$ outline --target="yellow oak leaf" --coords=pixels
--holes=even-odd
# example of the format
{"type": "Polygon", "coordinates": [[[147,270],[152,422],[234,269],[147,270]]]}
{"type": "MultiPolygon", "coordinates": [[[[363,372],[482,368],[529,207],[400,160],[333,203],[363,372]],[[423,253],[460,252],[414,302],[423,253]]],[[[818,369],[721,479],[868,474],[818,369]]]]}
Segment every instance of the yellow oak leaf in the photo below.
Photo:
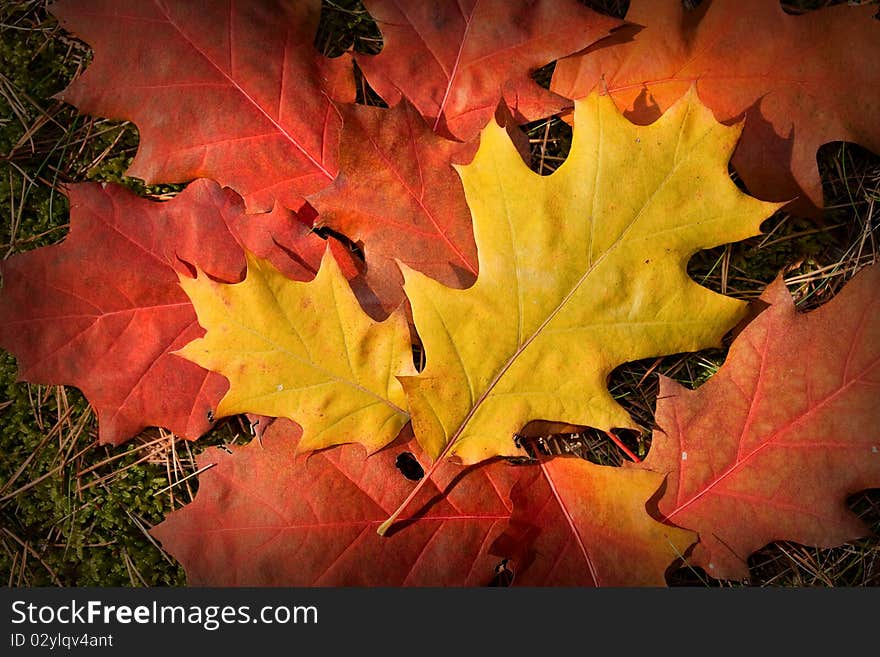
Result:
{"type": "Polygon", "coordinates": [[[409,329],[404,312],[399,310],[380,323],[365,315],[334,258],[328,248],[315,278],[307,283],[288,279],[268,262],[247,254],[247,274],[243,282],[233,285],[218,283],[200,272],[196,278],[180,277],[180,284],[193,303],[200,325],[207,330],[205,337],[192,341],[176,353],[210,370],[221,373],[230,381],[230,389],[217,406],[217,418],[245,412],[292,419],[303,427],[300,452],[351,442],[360,442],[372,453],[392,441],[409,419],[404,392],[395,375],[415,373],[409,329]]]}
{"type": "Polygon", "coordinates": [[[594,95],[576,103],[572,149],[566,162],[551,176],[536,175],[525,164],[503,128],[492,122],[482,133],[478,153],[469,165],[458,167],[472,215],[479,262],[477,282],[467,290],[451,289],[404,265],[405,289],[426,354],[426,367],[418,376],[402,376],[416,437],[433,458],[457,457],[467,465],[498,455],[522,455],[512,436],[531,420],[546,420],[607,430],[634,426],[629,414],[610,397],[606,380],[614,368],[627,361],[718,346],[722,337],[744,315],[745,303],[703,288],[686,275],[687,261],[696,251],[758,235],[760,223],[781,205],[756,200],[736,188],[726,168],[742,127],[720,125],[692,90],[652,125],[636,126],[623,117],[609,97],[594,95]]]}

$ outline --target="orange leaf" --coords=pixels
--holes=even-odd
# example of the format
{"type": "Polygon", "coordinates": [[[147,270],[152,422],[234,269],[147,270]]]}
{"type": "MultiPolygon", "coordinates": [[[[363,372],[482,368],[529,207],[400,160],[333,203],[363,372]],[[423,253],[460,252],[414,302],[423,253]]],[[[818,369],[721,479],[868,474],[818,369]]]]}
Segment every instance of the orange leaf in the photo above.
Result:
{"type": "Polygon", "coordinates": [[[570,105],[567,100],[540,87],[530,76],[533,71],[561,57],[579,51],[605,35],[621,21],[594,12],[574,0],[443,0],[432,2],[413,2],[405,0],[365,0],[365,6],[378,22],[385,43],[380,55],[356,55],[356,59],[372,87],[390,104],[396,104],[402,96],[407,98],[426,119],[437,134],[465,141],[473,139],[492,117],[502,96],[518,121],[524,122],[549,116],[570,105]]]}
{"type": "Polygon", "coordinates": [[[695,392],[664,378],[661,382],[652,447],[641,467],[668,474],[666,490],[658,505],[662,519],[700,533],[692,562],[719,578],[746,578],[748,555],[773,540],[788,540],[827,548],[866,535],[867,529],[845,505],[846,496],[866,488],[880,486],[880,407],[877,403],[880,380],[880,267],[875,265],[860,272],[832,301],[808,314],[798,314],[782,280],[769,286],[761,299],[771,304],[736,339],[722,368],[695,392]]]}
{"type": "Polygon", "coordinates": [[[340,173],[334,183],[308,199],[320,213],[318,222],[363,243],[367,263],[366,282],[388,312],[403,302],[403,278],[397,264],[398,260],[449,286],[466,287],[474,282],[477,271],[477,260],[470,215],[459,176],[452,165],[470,160],[476,149],[476,143],[464,144],[447,140],[434,134],[412,106],[406,100],[391,109],[353,105],[342,109],[345,122],[340,150],[340,173]]]}
{"type": "Polygon", "coordinates": [[[488,585],[500,560],[488,553],[488,547],[505,527],[510,515],[509,491],[519,469],[500,462],[465,469],[447,464],[413,507],[414,513],[399,531],[383,539],[374,531],[410,484],[395,463],[405,451],[422,459],[415,441],[365,457],[362,447],[349,445],[312,454],[297,454],[300,429],[289,421],[275,421],[261,438],[230,453],[215,447],[198,456],[199,470],[217,464],[200,475],[200,487],[194,502],[177,511],[150,532],[185,566],[189,585],[230,586],[437,586],[488,585]]]}
{"type": "Polygon", "coordinates": [[[341,121],[330,98],[354,101],[355,90],[349,57],[329,61],[314,51],[313,41],[320,14],[319,0],[193,3],[180,0],[153,2],[110,0],[65,0],[51,6],[62,25],[90,44],[95,50],[94,62],[60,96],[84,112],[135,122],[142,142],[128,173],[150,183],[186,181],[201,177],[211,178],[243,195],[249,212],[271,211],[276,201],[293,210],[302,207],[302,197],[330,183],[336,172],[335,156],[341,121]]]}
{"type": "Polygon", "coordinates": [[[514,505],[510,526],[491,548],[493,552],[513,558],[515,584],[528,586],[665,586],[665,572],[675,559],[683,556],[696,539],[695,533],[659,523],[646,512],[646,503],[662,484],[664,478],[656,473],[597,465],[575,457],[557,457],[545,461],[538,467],[523,468],[524,472],[511,493],[514,505]]]}
{"type": "Polygon", "coordinates": [[[645,27],[628,41],[621,37],[635,32],[629,29],[605,42],[612,45],[559,61],[550,88],[568,98],[579,98],[595,90],[607,92],[635,123],[650,123],[696,83],[701,101],[711,108],[719,121],[729,122],[746,117],[743,136],[731,162],[753,195],[766,199],[785,201],[800,197],[792,209],[815,214],[822,205],[822,188],[816,161],[816,149],[824,143],[837,140],[853,141],[880,153],[880,131],[877,120],[880,103],[880,22],[872,19],[876,5],[857,7],[835,6],[796,16],[786,14],[778,2],[763,0],[707,0],[694,10],[685,10],[680,0],[633,0],[626,20],[645,27]]]}

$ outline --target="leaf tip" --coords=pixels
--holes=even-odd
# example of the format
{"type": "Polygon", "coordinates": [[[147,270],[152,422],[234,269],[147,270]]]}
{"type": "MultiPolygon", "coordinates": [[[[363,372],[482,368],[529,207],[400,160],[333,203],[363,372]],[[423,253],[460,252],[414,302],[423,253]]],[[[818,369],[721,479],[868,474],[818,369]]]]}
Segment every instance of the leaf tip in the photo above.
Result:
{"type": "Polygon", "coordinates": [[[771,283],[766,286],[759,299],[762,302],[778,310],[783,308],[794,311],[795,307],[794,300],[788,288],[782,273],[780,273],[771,283]]]}

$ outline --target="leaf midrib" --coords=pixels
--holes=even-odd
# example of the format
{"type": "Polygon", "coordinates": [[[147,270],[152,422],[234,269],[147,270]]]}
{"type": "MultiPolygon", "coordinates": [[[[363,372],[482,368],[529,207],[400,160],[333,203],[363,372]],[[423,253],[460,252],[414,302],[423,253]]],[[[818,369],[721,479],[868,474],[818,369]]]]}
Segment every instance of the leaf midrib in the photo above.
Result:
{"type": "MultiPolygon", "coordinates": [[[[154,3],[158,10],[165,18],[169,25],[175,29],[184,41],[200,54],[205,61],[215,68],[220,75],[224,78],[261,114],[283,135],[285,139],[304,155],[309,162],[323,175],[329,180],[333,180],[335,176],[320,162],[286,129],[264,109],[260,103],[254,98],[195,43],[171,17],[159,3],[154,3]]],[[[230,42],[230,52],[233,47],[230,42]]]]}
{"type": "MultiPolygon", "coordinates": [[[[696,494],[685,501],[676,504],[676,508],[669,513],[664,515],[664,520],[668,520],[685,510],[711,492],[714,488],[722,483],[753,458],[769,447],[777,446],[786,447],[790,445],[774,442],[782,435],[789,433],[794,427],[803,422],[818,410],[828,405],[845,392],[853,384],[862,382],[862,377],[880,363],[880,356],[874,360],[856,376],[845,383],[810,408],[784,423],[763,440],[761,444],[744,456],[739,458],[723,472],[710,482],[696,494]]],[[[793,446],[805,448],[811,446],[818,448],[825,446],[822,442],[811,444],[799,443],[793,446]]],[[[679,490],[682,482],[679,481],[679,490]]],[[[681,469],[678,476],[681,477],[681,469]]]]}
{"type": "MultiPolygon", "coordinates": [[[[352,380],[341,377],[318,365],[311,359],[305,359],[265,336],[256,330],[244,324],[233,316],[229,314],[229,321],[251,335],[272,346],[274,351],[279,351],[293,360],[321,373],[334,382],[351,387],[382,402],[395,412],[409,419],[409,413],[392,402],[373,391],[352,380]]],[[[281,317],[285,318],[285,324],[290,327],[306,347],[306,341],[299,337],[299,333],[287,318],[278,298],[274,293],[270,295],[281,317]]],[[[299,390],[299,388],[291,388],[291,390],[299,390]]]]}
{"type": "MultiPolygon", "coordinates": [[[[602,264],[604,260],[620,246],[631,229],[635,226],[659,193],[675,175],[683,163],[687,162],[698,147],[713,131],[707,129],[692,146],[686,157],[675,161],[671,169],[620,234],[604,253],[588,266],[585,272],[539,326],[503,365],[469,411],[454,434],[449,440],[438,461],[449,455],[470,421],[506,373],[533,341],[538,338],[546,327],[564,308],[591,274],[602,264]]],[[[562,167],[548,177],[550,179],[564,171],[564,162],[562,167]]],[[[497,174],[501,178],[498,160],[494,158],[497,174]]],[[[682,118],[682,127],[687,120],[689,110],[682,118]]],[[[683,130],[679,130],[678,138],[680,143],[683,130]]],[[[593,216],[590,222],[596,222],[593,216]]],[[[599,149],[602,145],[599,140],[599,149]]]]}
{"type": "Polygon", "coordinates": [[[568,527],[578,546],[578,549],[587,565],[591,576],[596,586],[601,586],[600,579],[594,563],[586,546],[571,512],[557,488],[552,476],[548,470],[545,463],[541,463],[540,467],[553,496],[556,501],[568,527]]]}

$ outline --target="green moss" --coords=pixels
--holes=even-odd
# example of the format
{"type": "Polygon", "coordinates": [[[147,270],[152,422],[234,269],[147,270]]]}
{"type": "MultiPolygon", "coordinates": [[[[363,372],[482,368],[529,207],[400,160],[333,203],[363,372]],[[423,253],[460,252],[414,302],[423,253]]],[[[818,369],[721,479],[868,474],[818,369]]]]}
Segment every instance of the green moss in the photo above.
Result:
{"type": "MultiPolygon", "coordinates": [[[[141,580],[151,585],[176,585],[185,583],[182,567],[166,558],[145,536],[140,525],[150,528],[172,510],[169,494],[160,492],[170,484],[163,464],[136,464],[102,485],[89,485],[134,463],[144,452],[136,452],[138,441],[117,449],[95,446],[96,423],[84,397],[72,387],[64,390],[70,411],[61,431],[46,439],[59,417],[58,398],[48,388],[16,382],[17,370],[14,356],[0,351],[0,479],[0,499],[35,481],[39,482],[0,502],[0,524],[5,530],[0,537],[0,582],[31,585],[130,585],[141,580]],[[124,456],[85,475],[78,474],[119,453],[124,456]],[[81,421],[84,427],[74,441],[66,438],[81,421]]],[[[5,254],[25,251],[61,241],[67,232],[69,205],[59,185],[73,181],[113,181],[124,185],[139,194],[175,192],[181,185],[148,186],[123,174],[136,150],[139,135],[132,125],[79,116],[73,108],[51,100],[89,59],[86,47],[58,36],[55,21],[34,3],[11,3],[0,8],[1,25],[27,29],[0,28],[0,60],[4,61],[0,113],[0,150],[4,155],[0,170],[0,242],[5,254]]],[[[205,445],[231,440],[230,431],[220,429],[204,439],[205,445]]]]}
{"type": "Polygon", "coordinates": [[[11,251],[24,251],[60,241],[66,233],[69,205],[60,187],[66,183],[88,181],[120,183],[138,194],[162,194],[179,191],[184,185],[146,186],[141,180],[123,175],[137,150],[138,135],[134,125],[78,115],[75,109],[50,98],[64,89],[79,69],[88,65],[90,51],[77,41],[57,39],[55,19],[22,2],[25,11],[16,12],[13,4],[0,12],[4,24],[32,29],[3,29],[0,41],[0,60],[4,61],[3,92],[0,96],[0,150],[8,163],[0,179],[0,206],[6,219],[0,225],[0,245],[11,251]]]}
{"type": "Polygon", "coordinates": [[[168,497],[158,493],[168,482],[160,465],[143,464],[132,467],[112,483],[81,489],[101,475],[134,462],[140,454],[133,453],[134,445],[116,450],[94,447],[94,422],[87,404],[81,395],[71,388],[65,392],[71,410],[66,423],[67,432],[85,418],[87,428],[71,444],[67,444],[64,429],[48,441],[44,440],[49,430],[57,421],[59,410],[55,395],[40,395],[39,388],[14,382],[16,367],[13,357],[4,353],[0,359],[0,389],[8,405],[0,414],[0,481],[7,482],[26,463],[23,472],[2,495],[7,495],[42,477],[39,483],[0,503],[2,526],[16,538],[4,537],[5,550],[0,551],[0,576],[5,581],[19,582],[23,550],[15,538],[27,544],[30,549],[22,583],[33,586],[59,584],[66,585],[131,585],[132,581],[123,556],[125,552],[148,584],[183,584],[183,574],[177,564],[171,564],[148,542],[131,516],[137,517],[147,526],[159,522],[169,510],[168,497]],[[115,452],[131,454],[88,476],[78,476],[78,472],[97,464],[115,452]],[[67,460],[82,451],[85,457],[67,460]]]}
{"type": "MultiPolygon", "coordinates": [[[[60,584],[67,586],[129,586],[143,582],[149,585],[185,585],[183,569],[164,556],[147,538],[142,530],[157,524],[173,510],[167,490],[169,482],[164,463],[134,463],[145,455],[138,440],[117,448],[95,446],[96,423],[86,400],[72,387],[65,390],[70,413],[62,431],[47,441],[45,436],[57,422],[60,412],[55,394],[46,394],[47,388],[15,383],[15,358],[4,353],[0,355],[0,392],[7,405],[0,413],[0,481],[6,482],[29,460],[22,473],[0,497],[45,476],[39,483],[0,503],[0,524],[39,556],[39,560],[30,553],[21,584],[33,586],[60,584]],[[65,438],[83,420],[86,427],[72,443],[65,438]],[[95,469],[110,457],[118,458],[95,469]]],[[[0,581],[19,583],[22,550],[20,543],[8,535],[3,537],[7,550],[0,550],[0,581]]],[[[234,437],[228,425],[221,425],[199,441],[200,446],[230,442],[234,437]]]]}

